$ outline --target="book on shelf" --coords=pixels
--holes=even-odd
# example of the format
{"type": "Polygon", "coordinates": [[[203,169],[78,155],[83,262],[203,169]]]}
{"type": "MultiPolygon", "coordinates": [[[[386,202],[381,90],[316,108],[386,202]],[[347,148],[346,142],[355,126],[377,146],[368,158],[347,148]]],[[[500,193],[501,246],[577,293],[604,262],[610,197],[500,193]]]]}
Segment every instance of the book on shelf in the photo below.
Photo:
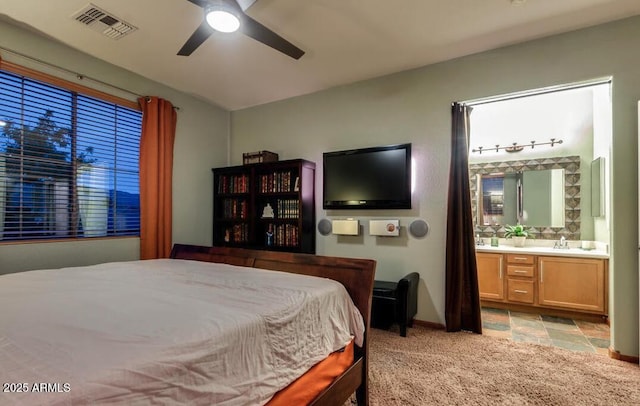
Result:
{"type": "Polygon", "coordinates": [[[223,199],[223,218],[228,219],[246,219],[248,216],[248,205],[246,200],[242,199],[223,199]]]}
{"type": "Polygon", "coordinates": [[[249,189],[249,176],[245,174],[241,175],[220,175],[219,179],[218,188],[218,193],[248,193],[249,189]]]}
{"type": "Polygon", "coordinates": [[[244,243],[248,242],[249,235],[248,228],[247,224],[237,224],[233,226],[225,229],[224,241],[228,243],[244,243]]]}
{"type": "Polygon", "coordinates": [[[298,226],[291,224],[268,224],[266,235],[267,241],[267,245],[270,245],[284,247],[295,247],[299,245],[299,230],[298,226]]]}
{"type": "Polygon", "coordinates": [[[290,192],[291,190],[291,180],[292,174],[289,170],[285,172],[275,172],[268,174],[264,174],[260,176],[260,187],[259,189],[261,193],[290,192]]]}
{"type": "Polygon", "coordinates": [[[299,201],[296,199],[277,199],[277,217],[284,219],[294,219],[299,217],[299,201]]]}

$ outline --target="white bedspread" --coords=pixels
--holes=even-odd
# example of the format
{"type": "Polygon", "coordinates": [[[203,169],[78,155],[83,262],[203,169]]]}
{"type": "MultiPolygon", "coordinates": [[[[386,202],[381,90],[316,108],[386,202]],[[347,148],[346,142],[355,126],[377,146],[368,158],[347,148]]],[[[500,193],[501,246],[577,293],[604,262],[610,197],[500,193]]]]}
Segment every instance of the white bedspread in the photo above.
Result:
{"type": "Polygon", "coordinates": [[[24,404],[71,405],[97,404],[156,405],[190,404],[199,405],[261,405],[320,360],[344,346],[354,335],[357,344],[362,345],[363,319],[342,285],[332,280],[286,273],[192,261],[166,259],[102,264],[94,266],[27,272],[0,276],[0,379],[4,386],[0,398],[0,405],[24,404]]]}

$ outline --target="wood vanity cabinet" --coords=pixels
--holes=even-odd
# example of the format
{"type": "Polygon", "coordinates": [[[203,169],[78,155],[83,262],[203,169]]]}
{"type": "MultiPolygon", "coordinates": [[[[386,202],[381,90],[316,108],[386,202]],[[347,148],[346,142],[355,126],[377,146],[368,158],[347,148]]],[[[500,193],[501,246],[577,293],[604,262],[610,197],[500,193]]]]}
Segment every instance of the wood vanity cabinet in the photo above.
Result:
{"type": "Polygon", "coordinates": [[[604,260],[561,257],[546,257],[540,256],[538,260],[539,264],[539,305],[595,312],[604,312],[606,303],[606,276],[604,260]]]}
{"type": "Polygon", "coordinates": [[[499,300],[501,301],[505,299],[504,291],[503,268],[503,254],[487,253],[477,253],[476,257],[477,265],[479,291],[481,299],[499,300]]]}
{"type": "Polygon", "coordinates": [[[514,253],[498,253],[476,252],[480,298],[483,305],[526,311],[540,311],[543,307],[549,314],[567,316],[582,314],[586,317],[595,318],[606,316],[607,310],[607,259],[581,258],[565,256],[548,256],[514,253]]]}

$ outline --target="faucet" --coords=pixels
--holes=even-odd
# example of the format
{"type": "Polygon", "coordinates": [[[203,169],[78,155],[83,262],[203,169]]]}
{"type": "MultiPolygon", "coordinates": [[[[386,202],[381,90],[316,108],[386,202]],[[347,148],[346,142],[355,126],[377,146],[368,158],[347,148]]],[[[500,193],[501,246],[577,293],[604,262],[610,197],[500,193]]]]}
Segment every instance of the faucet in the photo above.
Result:
{"type": "Polygon", "coordinates": [[[555,242],[554,247],[554,248],[561,249],[568,249],[570,248],[568,244],[568,242],[564,236],[561,236],[560,240],[555,242]]]}

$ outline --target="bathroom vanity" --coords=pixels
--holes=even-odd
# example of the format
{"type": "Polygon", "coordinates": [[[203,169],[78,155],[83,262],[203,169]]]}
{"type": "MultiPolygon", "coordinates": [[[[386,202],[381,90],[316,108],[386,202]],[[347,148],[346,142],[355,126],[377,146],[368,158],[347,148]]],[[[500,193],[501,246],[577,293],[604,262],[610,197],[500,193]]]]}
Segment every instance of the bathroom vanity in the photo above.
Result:
{"type": "Polygon", "coordinates": [[[603,250],[584,250],[580,248],[559,249],[551,247],[516,247],[505,245],[494,247],[487,245],[476,247],[476,253],[481,304],[488,307],[506,308],[519,311],[524,311],[596,321],[607,320],[608,280],[608,253],[603,250]]]}

